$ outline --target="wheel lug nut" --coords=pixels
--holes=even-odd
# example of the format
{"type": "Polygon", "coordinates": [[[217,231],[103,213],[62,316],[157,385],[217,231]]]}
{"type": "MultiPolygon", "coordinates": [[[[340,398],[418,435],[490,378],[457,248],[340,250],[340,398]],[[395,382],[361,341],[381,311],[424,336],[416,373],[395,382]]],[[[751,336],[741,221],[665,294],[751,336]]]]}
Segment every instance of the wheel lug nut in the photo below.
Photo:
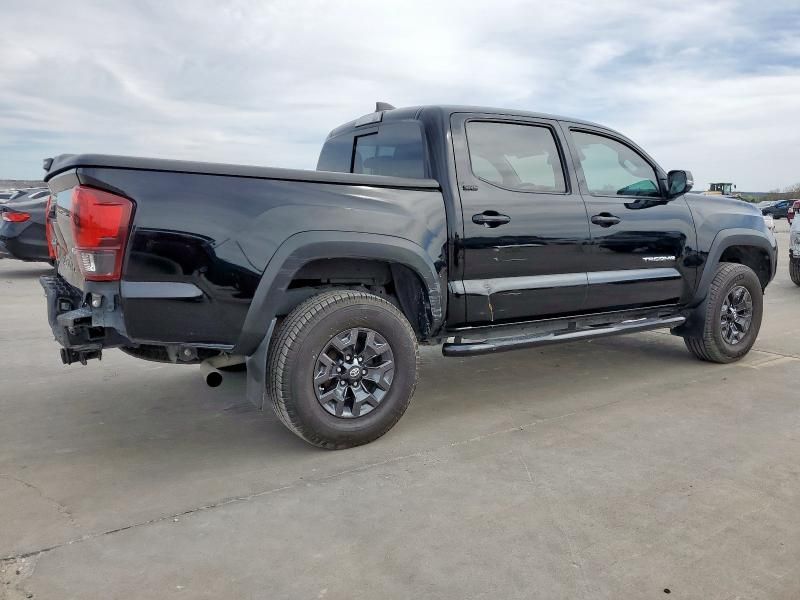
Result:
{"type": "Polygon", "coordinates": [[[342,379],[339,383],[340,386],[345,386],[346,384],[347,383],[343,380],[342,379]]]}
{"type": "Polygon", "coordinates": [[[357,359],[358,362],[361,363],[363,362],[363,357],[359,356],[357,359]]]}
{"type": "Polygon", "coordinates": [[[346,358],[347,361],[351,361],[352,360],[352,356],[351,355],[347,355],[346,358]]]}
{"type": "Polygon", "coordinates": [[[367,369],[362,369],[362,375],[367,375],[368,372],[367,369]]]}

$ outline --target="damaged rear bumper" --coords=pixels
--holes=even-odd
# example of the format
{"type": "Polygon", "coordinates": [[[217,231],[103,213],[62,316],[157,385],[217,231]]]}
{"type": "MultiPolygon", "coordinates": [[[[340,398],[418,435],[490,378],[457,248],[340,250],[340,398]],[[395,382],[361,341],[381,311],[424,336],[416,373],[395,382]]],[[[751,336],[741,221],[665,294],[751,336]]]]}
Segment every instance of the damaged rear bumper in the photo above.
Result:
{"type": "Polygon", "coordinates": [[[126,343],[126,338],[118,329],[111,326],[122,322],[121,316],[116,297],[112,295],[85,292],[71,285],[59,275],[40,276],[40,283],[44,289],[47,300],[48,320],[55,339],[62,346],[61,357],[65,365],[77,362],[84,364],[91,359],[101,359],[103,348],[120,346],[126,343]]]}

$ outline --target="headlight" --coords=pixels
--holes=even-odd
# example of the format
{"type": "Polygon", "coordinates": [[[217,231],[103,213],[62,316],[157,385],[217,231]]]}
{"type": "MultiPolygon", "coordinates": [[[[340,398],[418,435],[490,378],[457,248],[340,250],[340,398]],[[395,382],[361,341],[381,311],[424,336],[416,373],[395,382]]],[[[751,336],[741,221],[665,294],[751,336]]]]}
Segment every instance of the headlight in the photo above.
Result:
{"type": "Polygon", "coordinates": [[[763,215],[763,218],[766,226],[769,230],[774,231],[775,229],[775,225],[773,217],[770,215],[763,215]]]}

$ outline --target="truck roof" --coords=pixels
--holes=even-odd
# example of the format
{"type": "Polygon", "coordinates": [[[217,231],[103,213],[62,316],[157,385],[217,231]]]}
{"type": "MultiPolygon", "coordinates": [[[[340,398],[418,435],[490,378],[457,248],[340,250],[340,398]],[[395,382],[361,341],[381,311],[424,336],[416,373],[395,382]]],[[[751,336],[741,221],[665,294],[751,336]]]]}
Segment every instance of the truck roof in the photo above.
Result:
{"type": "Polygon", "coordinates": [[[483,113],[487,114],[536,118],[572,122],[610,130],[609,127],[585,120],[545,113],[513,109],[508,109],[492,107],[465,105],[419,105],[421,106],[403,107],[373,112],[352,120],[337,127],[331,131],[328,137],[334,137],[352,129],[365,117],[373,114],[382,113],[382,121],[388,121],[412,119],[417,119],[423,112],[430,113],[438,113],[442,116],[447,118],[456,113],[483,113]]]}

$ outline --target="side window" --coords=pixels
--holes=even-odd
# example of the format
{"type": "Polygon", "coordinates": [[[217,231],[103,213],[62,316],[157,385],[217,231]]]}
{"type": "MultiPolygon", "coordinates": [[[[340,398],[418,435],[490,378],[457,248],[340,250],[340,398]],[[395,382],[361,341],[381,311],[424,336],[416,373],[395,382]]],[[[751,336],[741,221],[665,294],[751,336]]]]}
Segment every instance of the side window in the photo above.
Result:
{"type": "Polygon", "coordinates": [[[352,153],[353,139],[352,134],[348,135],[342,135],[326,140],[321,151],[317,166],[317,171],[346,172],[350,172],[352,153]]]}
{"type": "Polygon", "coordinates": [[[573,131],[572,135],[578,154],[589,192],[598,195],[660,197],[661,193],[659,188],[655,171],[646,160],[628,146],[606,137],[583,132],[573,131]]]}
{"type": "Polygon", "coordinates": [[[466,129],[471,167],[474,174],[479,178],[496,185],[520,191],[557,192],[566,192],[566,184],[562,165],[554,137],[550,129],[542,126],[480,121],[467,122],[466,129]]]}
{"type": "Polygon", "coordinates": [[[415,123],[388,124],[381,127],[378,132],[356,137],[353,151],[351,171],[357,173],[392,176],[418,179],[425,178],[425,157],[421,127],[415,123]]]}

